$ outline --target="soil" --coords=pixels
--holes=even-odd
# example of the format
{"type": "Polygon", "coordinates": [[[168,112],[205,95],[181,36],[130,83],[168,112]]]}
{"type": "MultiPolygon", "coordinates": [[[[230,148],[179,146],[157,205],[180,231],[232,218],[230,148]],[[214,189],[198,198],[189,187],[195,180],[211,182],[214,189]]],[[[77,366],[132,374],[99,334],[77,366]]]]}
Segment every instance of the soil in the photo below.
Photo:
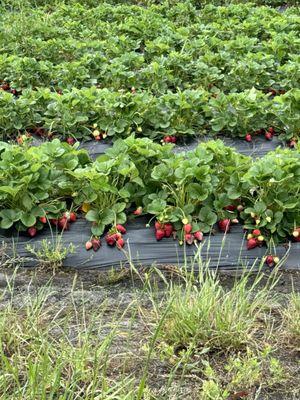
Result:
{"type": "MultiPolygon", "coordinates": [[[[84,304],[86,312],[97,309],[101,304],[105,304],[106,310],[103,316],[107,321],[111,321],[117,310],[120,315],[127,309],[134,300],[138,298],[141,311],[133,322],[130,314],[122,316],[122,324],[123,333],[129,332],[130,340],[125,340],[122,336],[114,342],[112,352],[116,354],[130,354],[126,367],[127,371],[137,376],[141,375],[144,359],[142,355],[144,345],[149,342],[149,327],[145,322],[147,315],[151,313],[151,304],[141,282],[126,271],[120,273],[110,274],[93,270],[85,271],[64,270],[58,271],[54,276],[51,271],[38,270],[27,268],[20,269],[14,274],[13,270],[0,268],[0,293],[7,285],[7,280],[14,279],[14,291],[13,302],[16,307],[22,307],[30,295],[34,296],[41,287],[51,287],[51,294],[47,299],[47,307],[54,315],[59,309],[72,310],[75,305],[79,307],[84,304]]],[[[198,398],[201,386],[201,379],[193,371],[182,380],[179,373],[178,380],[174,379],[166,398],[163,393],[169,377],[170,365],[158,357],[154,357],[151,363],[149,380],[151,389],[158,399],[194,399],[198,398]]],[[[292,290],[300,292],[300,272],[288,272],[284,271],[281,275],[275,289],[276,293],[285,294],[292,292],[292,290]]],[[[293,388],[281,388],[278,393],[261,393],[259,399],[264,400],[270,399],[275,400],[300,400],[300,395],[291,394],[293,388]]],[[[277,356],[293,371],[298,386],[299,366],[299,354],[283,352],[277,356]]],[[[220,273],[220,279],[223,285],[230,288],[235,278],[232,273],[220,273]]],[[[167,279],[179,279],[170,267],[163,273],[167,279]]],[[[158,288],[158,296],[164,294],[164,283],[159,279],[155,282],[158,288]]],[[[112,376],[118,370],[121,360],[116,357],[112,369],[112,376]]],[[[1,303],[0,308],[4,308],[11,299],[8,291],[1,303]]],[[[246,399],[257,399],[252,393],[246,399]]],[[[269,278],[267,273],[264,279],[269,278]]],[[[103,335],[107,334],[104,328],[103,335]]]]}

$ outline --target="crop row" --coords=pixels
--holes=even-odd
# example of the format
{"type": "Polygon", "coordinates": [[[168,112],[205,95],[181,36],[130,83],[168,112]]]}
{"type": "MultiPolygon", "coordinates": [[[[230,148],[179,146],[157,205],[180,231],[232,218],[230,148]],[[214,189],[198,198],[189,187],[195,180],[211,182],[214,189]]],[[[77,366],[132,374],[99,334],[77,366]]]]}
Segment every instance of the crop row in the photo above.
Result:
{"type": "MultiPolygon", "coordinates": [[[[173,6],[177,4],[177,0],[105,0],[64,0],[64,4],[74,6],[83,5],[87,8],[93,8],[101,4],[106,4],[119,5],[126,4],[143,6],[162,5],[173,6]]],[[[18,0],[6,0],[5,4],[2,8],[12,9],[24,9],[24,7],[44,7],[47,9],[57,6],[57,0],[22,0],[22,3],[18,0]]],[[[237,4],[244,4],[248,2],[244,0],[187,0],[187,2],[198,8],[208,5],[223,6],[231,6],[237,4]]],[[[286,3],[281,0],[252,0],[251,3],[260,6],[264,5],[273,7],[285,5],[286,3]]],[[[298,5],[297,0],[291,0],[287,3],[290,5],[298,5]]]]}
{"type": "Polygon", "coordinates": [[[55,84],[62,87],[79,86],[95,84],[117,88],[123,85],[131,85],[142,87],[146,85],[160,91],[179,86],[217,83],[224,90],[230,90],[230,79],[234,80],[231,91],[241,90],[249,86],[268,87],[274,83],[290,89],[300,81],[297,66],[300,44],[298,35],[299,27],[299,17],[296,11],[282,14],[267,8],[257,8],[249,6],[240,6],[232,7],[229,12],[226,7],[207,7],[199,12],[182,2],[168,10],[164,6],[148,8],[123,6],[117,7],[102,5],[92,10],[86,10],[80,6],[73,8],[62,6],[49,15],[38,9],[32,15],[24,13],[5,13],[2,25],[2,34],[0,38],[0,79],[12,81],[17,89],[28,86],[47,86],[55,84]],[[220,81],[225,77],[224,88],[220,81]],[[176,18],[182,19],[179,24],[176,18]]]}
{"type": "Polygon", "coordinates": [[[81,212],[90,223],[95,247],[99,245],[99,236],[108,231],[107,243],[115,244],[113,234],[118,240],[125,231],[121,225],[129,218],[136,218],[140,215],[149,215],[149,221],[155,219],[157,241],[172,234],[190,245],[194,239],[201,240],[203,234],[210,232],[217,221],[220,230],[229,233],[232,224],[241,222],[249,233],[248,242],[249,249],[259,245],[277,243],[289,239],[300,241],[300,156],[299,147],[295,151],[278,149],[257,160],[241,155],[219,141],[212,141],[200,144],[194,151],[178,154],[174,153],[170,144],[163,146],[147,138],[137,139],[131,136],[124,140],[119,140],[103,155],[93,162],[85,150],[80,150],[56,139],[37,147],[32,147],[26,143],[21,146],[0,142],[0,227],[4,230],[14,228],[20,231],[26,231],[32,236],[49,224],[57,225],[62,230],[69,229],[69,222],[76,221],[76,213],[81,212]]]}
{"type": "Polygon", "coordinates": [[[196,89],[200,87],[209,90],[216,88],[224,92],[237,92],[254,87],[258,89],[267,90],[271,88],[277,90],[287,90],[300,86],[300,73],[299,68],[300,56],[291,56],[290,60],[280,66],[274,56],[263,53],[247,53],[239,56],[227,50],[218,56],[208,49],[204,56],[199,55],[197,60],[192,59],[186,54],[175,52],[167,56],[154,57],[152,62],[147,63],[144,56],[135,52],[130,52],[112,59],[100,54],[89,54],[76,61],[63,63],[55,65],[48,61],[38,61],[34,58],[3,55],[0,55],[0,75],[5,82],[10,82],[11,87],[19,91],[25,88],[50,87],[67,89],[89,87],[93,85],[114,90],[124,89],[133,87],[151,91],[156,94],[163,93],[168,90],[185,89],[196,89]]]}
{"type": "Polygon", "coordinates": [[[271,126],[285,139],[298,139],[300,130],[299,121],[300,89],[289,90],[286,94],[270,99],[270,95],[253,89],[238,93],[231,93],[227,95],[222,93],[214,94],[201,89],[170,92],[157,96],[145,91],[120,91],[116,92],[105,89],[92,88],[66,91],[62,95],[47,89],[25,90],[21,97],[16,97],[10,93],[4,91],[0,92],[0,128],[3,138],[13,137],[19,130],[20,134],[26,130],[42,128],[51,134],[56,134],[62,137],[72,136],[77,139],[90,137],[95,129],[109,136],[120,137],[126,137],[134,131],[139,136],[146,136],[152,138],[161,138],[167,135],[174,135],[178,137],[189,135],[197,135],[205,133],[221,133],[243,137],[248,133],[253,134],[260,129],[265,129],[271,126]]]}

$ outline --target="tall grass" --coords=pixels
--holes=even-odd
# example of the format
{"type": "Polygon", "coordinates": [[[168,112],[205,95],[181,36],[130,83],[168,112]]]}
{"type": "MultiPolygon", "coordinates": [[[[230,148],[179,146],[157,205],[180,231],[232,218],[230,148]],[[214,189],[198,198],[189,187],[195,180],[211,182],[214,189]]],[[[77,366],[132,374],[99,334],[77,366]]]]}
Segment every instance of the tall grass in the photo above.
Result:
{"type": "Polygon", "coordinates": [[[208,270],[202,270],[197,283],[188,279],[183,285],[171,285],[169,295],[172,304],[168,305],[169,311],[161,330],[161,338],[171,345],[187,348],[208,348],[215,351],[226,351],[237,350],[255,341],[255,335],[260,328],[267,329],[265,316],[276,302],[276,297],[272,291],[276,282],[276,276],[259,288],[263,274],[258,274],[251,283],[249,273],[244,273],[239,279],[235,281],[232,288],[227,289],[222,286],[217,274],[208,270]]]}
{"type": "MultiPolygon", "coordinates": [[[[55,301],[60,296],[52,275],[47,284],[40,286],[35,283],[35,275],[21,291],[18,286],[18,273],[8,278],[6,287],[0,289],[0,399],[27,400],[45,399],[74,400],[102,400],[183,399],[189,392],[194,400],[227,399],[235,392],[241,390],[276,390],[289,380],[288,375],[275,354],[278,344],[274,338],[282,334],[282,323],[291,336],[299,334],[299,296],[293,293],[288,304],[284,309],[274,288],[278,280],[277,273],[266,279],[262,273],[254,275],[246,271],[225,286],[218,274],[202,266],[197,274],[188,270],[187,266],[175,269],[176,277],[171,278],[154,267],[143,273],[136,268],[124,275],[127,299],[113,294],[106,296],[110,282],[105,280],[103,288],[95,286],[94,291],[102,294],[101,301],[95,300],[91,304],[84,288],[75,280],[69,282],[68,290],[61,293],[65,300],[55,301]],[[274,324],[274,308],[280,310],[283,317],[280,323],[274,324]],[[195,390],[191,392],[189,387],[191,376],[194,381],[195,390]]],[[[112,274],[112,294],[122,290],[122,282],[112,274]]]]}

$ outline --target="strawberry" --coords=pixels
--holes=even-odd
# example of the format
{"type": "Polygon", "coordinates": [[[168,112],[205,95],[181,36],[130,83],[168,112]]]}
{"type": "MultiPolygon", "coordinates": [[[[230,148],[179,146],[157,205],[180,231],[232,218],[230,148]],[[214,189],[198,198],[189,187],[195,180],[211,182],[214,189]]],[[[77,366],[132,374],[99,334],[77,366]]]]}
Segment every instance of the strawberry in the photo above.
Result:
{"type": "Polygon", "coordinates": [[[251,238],[247,240],[247,249],[249,250],[254,248],[258,246],[258,244],[257,239],[253,238],[251,238]]]}
{"type": "Polygon", "coordinates": [[[171,137],[171,141],[172,143],[176,143],[177,141],[177,140],[176,136],[169,136],[171,137]]]}
{"type": "Polygon", "coordinates": [[[140,205],[134,212],[133,210],[133,214],[137,216],[140,216],[142,214],[143,210],[143,209],[140,205]]]}
{"type": "Polygon", "coordinates": [[[6,91],[10,90],[10,86],[9,83],[5,82],[4,82],[1,87],[2,89],[2,90],[6,91]]]}
{"type": "Polygon", "coordinates": [[[273,136],[273,134],[272,133],[268,131],[268,132],[265,133],[265,136],[266,140],[272,140],[273,136]]]}
{"type": "Polygon", "coordinates": [[[293,140],[290,140],[289,144],[288,144],[290,148],[295,148],[297,144],[296,140],[292,139],[293,140]]]}
{"type": "Polygon", "coordinates": [[[115,235],[113,235],[107,234],[105,238],[106,242],[109,246],[114,246],[116,242],[117,239],[116,239],[115,235]]]}
{"type": "Polygon", "coordinates": [[[168,136],[170,135],[166,136],[163,138],[163,142],[166,143],[172,143],[172,136],[168,136]]]}
{"type": "Polygon", "coordinates": [[[264,236],[260,235],[257,237],[257,239],[259,242],[263,242],[265,240],[264,236]]]}
{"type": "Polygon", "coordinates": [[[254,229],[252,232],[253,235],[256,236],[260,236],[261,235],[261,231],[258,229],[254,229]]]}
{"type": "Polygon", "coordinates": [[[101,242],[100,239],[95,237],[95,239],[94,237],[91,241],[93,249],[95,252],[98,251],[101,246],[101,242]]]}
{"type": "Polygon", "coordinates": [[[200,231],[196,231],[194,234],[195,239],[201,242],[203,239],[203,233],[200,231]]]}
{"type": "Polygon", "coordinates": [[[125,243],[123,238],[122,237],[118,239],[116,243],[117,248],[119,249],[123,248],[125,243]]]}
{"type": "Polygon", "coordinates": [[[268,255],[265,260],[265,263],[270,267],[274,266],[275,262],[274,264],[274,257],[272,255],[268,255]]]}
{"type": "Polygon", "coordinates": [[[273,136],[275,133],[275,129],[273,127],[269,127],[268,130],[268,132],[272,134],[273,136]]]}
{"type": "Polygon", "coordinates": [[[54,218],[50,219],[51,224],[55,226],[59,225],[58,224],[58,219],[54,218]]]}
{"type": "Polygon", "coordinates": [[[186,233],[184,237],[185,238],[185,242],[189,245],[193,244],[194,240],[194,235],[190,233],[186,233]]]}
{"type": "Polygon", "coordinates": [[[28,233],[30,237],[32,237],[36,236],[37,232],[37,229],[34,227],[30,227],[29,229],[28,227],[27,233],[28,233]]]}
{"type": "Polygon", "coordinates": [[[292,234],[294,238],[298,238],[300,235],[300,228],[296,228],[293,232],[292,234]]]}
{"type": "Polygon", "coordinates": [[[72,137],[68,137],[66,141],[67,141],[68,144],[72,146],[73,145],[75,144],[75,139],[72,137]]]}
{"type": "Polygon", "coordinates": [[[223,232],[229,232],[230,230],[230,223],[231,223],[230,219],[223,219],[218,222],[219,229],[223,232]]]}
{"type": "Polygon", "coordinates": [[[91,241],[87,241],[85,245],[85,247],[87,251],[91,249],[93,246],[92,242],[91,241]]]}
{"type": "Polygon", "coordinates": [[[225,207],[224,206],[224,210],[230,211],[234,211],[236,208],[236,206],[234,205],[229,205],[225,207]]]}
{"type": "Polygon", "coordinates": [[[192,230],[192,225],[189,223],[188,223],[184,225],[184,231],[186,234],[190,234],[192,230]]]}
{"type": "Polygon", "coordinates": [[[164,224],[165,237],[170,237],[172,235],[173,231],[173,225],[171,223],[168,223],[164,224]]]}
{"type": "Polygon", "coordinates": [[[101,135],[97,135],[95,138],[96,141],[101,141],[102,138],[101,135]]]}
{"type": "Polygon", "coordinates": [[[61,217],[60,219],[59,217],[58,223],[58,227],[63,230],[67,230],[69,229],[69,225],[68,221],[66,217],[61,217]]]}
{"type": "Polygon", "coordinates": [[[158,241],[163,240],[161,239],[165,237],[165,231],[162,229],[157,229],[155,233],[156,240],[158,241]]]}
{"type": "Polygon", "coordinates": [[[252,142],[252,135],[248,133],[247,135],[246,133],[245,140],[248,142],[252,142]]]}
{"type": "Polygon", "coordinates": [[[161,222],[157,220],[156,222],[155,220],[155,229],[158,230],[162,228],[162,226],[161,222]]]}
{"type": "Polygon", "coordinates": [[[123,225],[119,224],[118,225],[117,223],[116,228],[120,233],[125,234],[126,234],[126,229],[123,225]]]}
{"type": "Polygon", "coordinates": [[[69,218],[70,222],[75,222],[77,218],[77,217],[75,212],[70,212],[70,214],[69,218]]]}
{"type": "Polygon", "coordinates": [[[43,217],[40,217],[39,220],[41,223],[46,224],[47,223],[47,219],[44,215],[43,217]]]}
{"type": "Polygon", "coordinates": [[[131,87],[131,93],[134,94],[136,93],[136,91],[135,87],[131,87]]]}
{"type": "Polygon", "coordinates": [[[23,144],[23,140],[22,136],[18,136],[16,140],[18,141],[16,142],[20,145],[23,144]]]}
{"type": "Polygon", "coordinates": [[[237,206],[237,210],[238,212],[242,212],[244,209],[243,204],[242,206],[241,204],[237,206]]]}
{"type": "Polygon", "coordinates": [[[240,221],[236,218],[235,218],[231,220],[231,223],[236,224],[240,223],[238,222],[240,221]]]}

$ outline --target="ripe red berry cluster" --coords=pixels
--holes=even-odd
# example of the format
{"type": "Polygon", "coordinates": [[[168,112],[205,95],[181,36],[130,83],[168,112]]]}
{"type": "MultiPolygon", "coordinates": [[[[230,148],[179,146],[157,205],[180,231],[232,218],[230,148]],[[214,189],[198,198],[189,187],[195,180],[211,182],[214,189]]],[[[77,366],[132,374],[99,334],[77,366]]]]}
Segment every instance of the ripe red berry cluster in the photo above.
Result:
{"type": "Polygon", "coordinates": [[[252,142],[253,136],[254,135],[264,135],[266,140],[272,140],[273,137],[275,133],[275,129],[273,127],[269,127],[267,130],[263,129],[256,130],[253,134],[249,133],[248,132],[245,136],[245,140],[248,142],[252,142]]]}
{"type": "MultiPolygon", "coordinates": [[[[59,218],[51,218],[49,221],[52,225],[57,227],[62,230],[69,230],[70,226],[70,222],[71,224],[77,220],[77,216],[75,212],[71,212],[67,211],[63,213],[63,215],[59,218]]],[[[33,226],[29,228],[28,227],[27,232],[30,237],[32,237],[36,236],[37,232],[37,227],[33,226]]],[[[43,216],[39,218],[39,223],[40,221],[43,225],[47,224],[48,220],[46,216],[43,216]]]]}

